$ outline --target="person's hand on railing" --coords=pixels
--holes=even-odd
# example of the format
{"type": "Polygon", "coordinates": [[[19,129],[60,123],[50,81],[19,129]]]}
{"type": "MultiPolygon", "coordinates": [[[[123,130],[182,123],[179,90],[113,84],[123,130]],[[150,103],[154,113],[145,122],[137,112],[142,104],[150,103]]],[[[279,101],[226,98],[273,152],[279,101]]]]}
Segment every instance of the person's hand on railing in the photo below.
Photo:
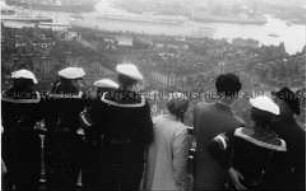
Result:
{"type": "Polygon", "coordinates": [[[236,190],[247,190],[247,189],[241,182],[241,180],[244,180],[244,176],[237,170],[232,167],[230,167],[228,171],[230,179],[232,183],[236,190]]]}

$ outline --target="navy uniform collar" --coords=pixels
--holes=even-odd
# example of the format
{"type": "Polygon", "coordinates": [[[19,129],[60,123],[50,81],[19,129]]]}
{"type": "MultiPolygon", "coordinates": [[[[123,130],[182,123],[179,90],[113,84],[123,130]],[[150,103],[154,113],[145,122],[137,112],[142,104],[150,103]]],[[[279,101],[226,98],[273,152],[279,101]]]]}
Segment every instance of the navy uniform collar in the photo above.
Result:
{"type": "Polygon", "coordinates": [[[136,108],[145,106],[146,102],[145,98],[142,95],[140,98],[140,102],[138,103],[119,103],[115,101],[108,98],[109,93],[107,92],[102,95],[101,100],[102,102],[116,107],[129,108],[136,108]]]}
{"type": "Polygon", "coordinates": [[[286,152],[287,150],[286,142],[282,139],[278,138],[278,139],[280,143],[279,145],[274,144],[265,142],[266,141],[259,140],[252,136],[252,135],[254,132],[253,130],[244,128],[237,128],[234,133],[234,136],[238,137],[251,143],[260,147],[265,148],[271,150],[286,152]]]}
{"type": "Polygon", "coordinates": [[[40,103],[39,102],[41,101],[41,97],[39,93],[40,92],[34,91],[36,92],[33,92],[35,96],[33,99],[33,97],[31,98],[32,97],[26,98],[19,98],[11,97],[7,95],[6,94],[5,92],[1,98],[2,100],[3,101],[11,103],[26,104],[40,103]]]}
{"type": "Polygon", "coordinates": [[[84,93],[81,91],[80,90],[77,94],[67,93],[68,94],[53,93],[49,94],[48,97],[51,98],[66,98],[79,99],[83,97],[84,93]]]}

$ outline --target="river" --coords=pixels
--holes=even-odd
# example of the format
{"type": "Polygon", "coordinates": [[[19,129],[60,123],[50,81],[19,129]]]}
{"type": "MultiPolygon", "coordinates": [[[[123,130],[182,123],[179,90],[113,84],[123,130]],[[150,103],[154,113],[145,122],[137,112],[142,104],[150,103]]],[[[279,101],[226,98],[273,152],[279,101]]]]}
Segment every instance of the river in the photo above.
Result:
{"type": "Polygon", "coordinates": [[[288,53],[293,54],[302,50],[306,43],[306,25],[287,24],[286,21],[274,18],[268,15],[265,15],[267,19],[267,23],[263,25],[218,23],[210,23],[194,22],[186,18],[183,23],[177,25],[167,24],[145,23],[124,21],[122,20],[111,20],[103,18],[102,15],[109,14],[122,16],[122,18],[130,16],[142,18],[143,15],[132,14],[127,12],[124,10],[115,9],[109,1],[101,0],[96,6],[96,11],[93,13],[83,14],[84,20],[82,21],[74,22],[74,24],[97,28],[98,29],[112,31],[125,31],[156,35],[174,35],[200,37],[207,36],[216,39],[226,39],[230,41],[235,38],[248,38],[256,40],[260,42],[260,44],[271,45],[277,45],[283,42],[288,53]]]}

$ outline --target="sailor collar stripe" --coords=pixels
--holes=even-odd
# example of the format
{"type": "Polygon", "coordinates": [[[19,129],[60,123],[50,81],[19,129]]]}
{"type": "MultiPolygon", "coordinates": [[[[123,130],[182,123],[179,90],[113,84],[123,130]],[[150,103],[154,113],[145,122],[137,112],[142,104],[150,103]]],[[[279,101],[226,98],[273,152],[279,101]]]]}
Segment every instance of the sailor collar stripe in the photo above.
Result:
{"type": "Polygon", "coordinates": [[[79,95],[71,94],[52,94],[54,93],[50,94],[49,93],[49,97],[54,98],[67,98],[78,99],[82,98],[83,94],[84,93],[80,91],[78,94],[79,95]]]}
{"type": "Polygon", "coordinates": [[[85,115],[86,111],[82,111],[84,112],[81,112],[80,116],[82,121],[83,121],[86,126],[88,127],[92,126],[92,123],[87,119],[85,115]]]}
{"type": "Polygon", "coordinates": [[[286,142],[283,139],[279,139],[281,143],[281,145],[275,145],[258,140],[244,133],[243,134],[242,128],[239,128],[235,130],[234,135],[235,136],[243,139],[260,147],[272,150],[280,151],[284,152],[288,151],[287,150],[286,142]]]}
{"type": "Polygon", "coordinates": [[[143,107],[145,104],[145,99],[142,95],[141,97],[141,101],[140,103],[130,104],[126,104],[118,103],[114,101],[110,100],[105,97],[107,93],[104,93],[101,98],[101,101],[107,104],[112,105],[117,107],[128,108],[134,108],[143,107]]]}
{"type": "Polygon", "coordinates": [[[41,97],[39,93],[37,92],[35,92],[35,93],[37,97],[36,99],[16,99],[8,97],[3,97],[1,98],[3,102],[4,101],[12,103],[28,104],[39,103],[41,101],[41,97]]]}
{"type": "Polygon", "coordinates": [[[217,135],[214,139],[214,141],[216,141],[222,145],[223,150],[226,150],[228,147],[227,141],[228,141],[226,136],[223,134],[219,134],[221,135],[217,135]]]}

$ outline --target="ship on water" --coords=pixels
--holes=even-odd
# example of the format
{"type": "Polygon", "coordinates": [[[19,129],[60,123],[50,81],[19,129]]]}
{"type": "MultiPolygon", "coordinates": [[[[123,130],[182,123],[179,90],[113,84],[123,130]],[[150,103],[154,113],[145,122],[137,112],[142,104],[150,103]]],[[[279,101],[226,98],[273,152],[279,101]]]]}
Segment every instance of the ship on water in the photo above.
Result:
{"type": "Polygon", "coordinates": [[[246,15],[223,16],[215,15],[204,13],[196,13],[198,14],[193,14],[192,19],[195,21],[206,23],[222,23],[241,24],[247,24],[258,25],[262,25],[266,24],[267,21],[265,17],[260,15],[252,16],[254,17],[249,17],[246,15]]]}
{"type": "Polygon", "coordinates": [[[52,23],[53,21],[54,20],[50,17],[28,16],[23,16],[17,15],[11,16],[1,15],[1,21],[7,21],[16,22],[33,23],[42,23],[40,22],[47,23],[52,23]]]}
{"type": "Polygon", "coordinates": [[[193,31],[193,36],[203,38],[207,37],[212,38],[214,35],[216,31],[216,29],[212,27],[199,27],[193,31]]]}
{"type": "Polygon", "coordinates": [[[33,12],[32,9],[29,10],[22,7],[7,5],[6,3],[2,3],[1,6],[1,24],[2,24],[7,27],[13,28],[34,27],[40,24],[41,23],[52,23],[55,21],[54,20],[50,15],[37,13],[33,12]],[[6,14],[9,12],[11,14],[6,14]]]}
{"type": "Polygon", "coordinates": [[[186,19],[186,18],[179,16],[170,16],[154,15],[149,13],[137,14],[123,15],[117,14],[107,13],[100,16],[98,16],[98,19],[112,20],[117,21],[129,22],[138,23],[159,24],[170,25],[180,25],[185,23],[186,19]]]}
{"type": "Polygon", "coordinates": [[[71,12],[89,12],[94,10],[94,7],[97,2],[97,0],[83,0],[85,1],[79,0],[26,0],[20,1],[22,0],[6,0],[6,4],[14,6],[19,6],[24,8],[36,10],[52,11],[71,12]]]}

